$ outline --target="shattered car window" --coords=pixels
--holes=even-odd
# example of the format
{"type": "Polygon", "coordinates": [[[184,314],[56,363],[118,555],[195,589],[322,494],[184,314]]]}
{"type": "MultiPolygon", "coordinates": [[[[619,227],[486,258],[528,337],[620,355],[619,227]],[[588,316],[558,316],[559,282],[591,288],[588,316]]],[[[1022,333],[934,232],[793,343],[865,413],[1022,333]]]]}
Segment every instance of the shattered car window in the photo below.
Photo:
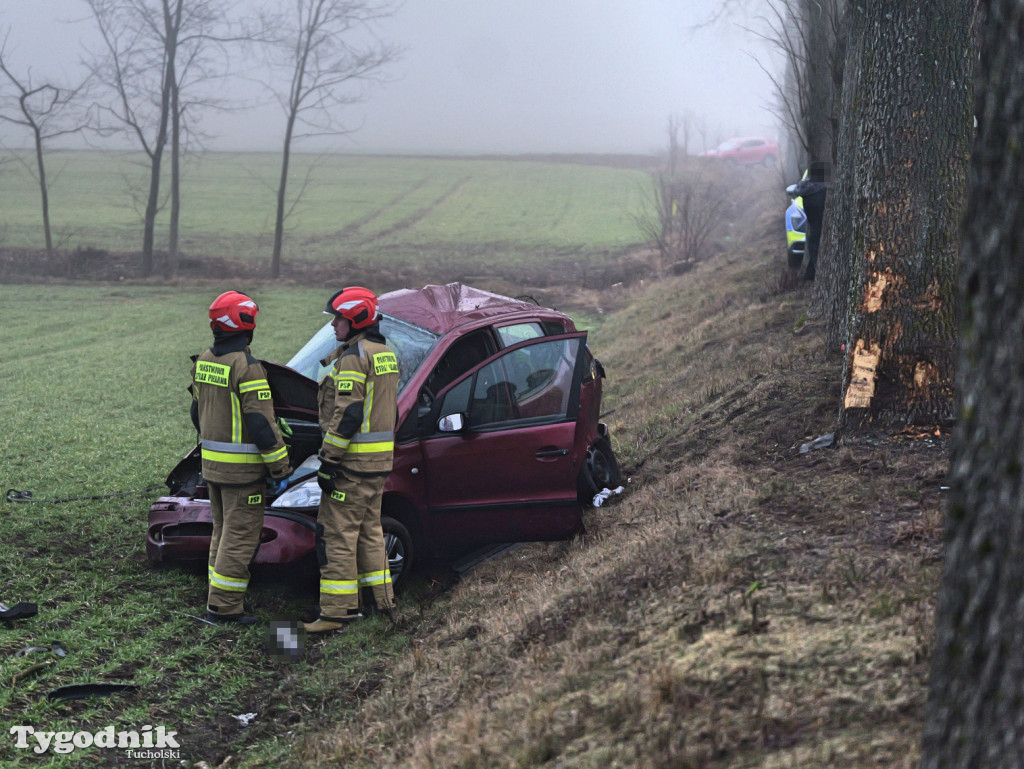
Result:
{"type": "MultiPolygon", "coordinates": [[[[381,331],[385,337],[387,345],[395,352],[399,360],[399,393],[401,391],[433,347],[438,338],[436,334],[394,317],[382,314],[380,324],[381,331]]],[[[330,323],[329,323],[322,328],[285,364],[318,383],[331,367],[320,364],[322,360],[331,354],[339,346],[330,323]]]]}

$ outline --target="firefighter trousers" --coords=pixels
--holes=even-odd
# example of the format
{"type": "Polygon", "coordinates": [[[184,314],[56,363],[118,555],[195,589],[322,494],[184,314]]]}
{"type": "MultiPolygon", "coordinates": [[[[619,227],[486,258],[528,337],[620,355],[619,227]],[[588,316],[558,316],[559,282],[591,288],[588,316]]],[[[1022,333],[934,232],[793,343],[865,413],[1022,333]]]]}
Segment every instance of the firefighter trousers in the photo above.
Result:
{"type": "Polygon", "coordinates": [[[382,493],[386,476],[356,477],[339,472],[334,479],[335,492],[322,494],[318,517],[324,528],[324,547],[322,553],[327,561],[320,566],[320,617],[343,620],[355,615],[365,607],[361,594],[365,591],[372,591],[372,598],[378,608],[394,607],[394,596],[380,519],[382,493]]]}
{"type": "Polygon", "coordinates": [[[244,598],[250,578],[249,565],[256,553],[263,521],[266,489],[265,480],[245,486],[231,486],[208,483],[213,525],[209,556],[209,577],[208,610],[217,614],[227,615],[243,613],[244,598]]]}

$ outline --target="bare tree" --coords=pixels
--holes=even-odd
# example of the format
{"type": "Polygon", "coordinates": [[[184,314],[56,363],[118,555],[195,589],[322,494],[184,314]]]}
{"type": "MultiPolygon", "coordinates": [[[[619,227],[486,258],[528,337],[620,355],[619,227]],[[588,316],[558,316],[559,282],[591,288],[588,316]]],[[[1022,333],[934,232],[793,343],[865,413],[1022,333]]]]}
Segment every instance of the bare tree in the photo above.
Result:
{"type": "MultiPolygon", "coordinates": [[[[176,274],[178,266],[181,199],[181,161],[187,138],[201,139],[202,135],[189,118],[205,111],[227,109],[226,99],[212,93],[209,85],[226,77],[228,56],[227,45],[251,40],[250,32],[233,33],[229,14],[235,4],[212,0],[175,0],[169,7],[165,2],[165,29],[173,30],[173,56],[168,55],[166,86],[170,91],[171,145],[171,187],[167,261],[164,273],[168,276],[176,274]]],[[[170,34],[167,38],[169,54],[172,40],[170,34]]]]}
{"type": "Polygon", "coordinates": [[[39,187],[44,235],[47,254],[53,256],[53,244],[49,203],[49,185],[45,160],[46,143],[56,138],[81,132],[87,127],[89,120],[88,110],[79,100],[88,87],[88,78],[74,86],[63,86],[49,80],[34,83],[31,68],[23,75],[16,74],[6,55],[7,39],[6,33],[0,43],[0,70],[14,93],[0,101],[0,120],[26,128],[32,136],[35,158],[35,176],[39,187]]]}
{"type": "MultiPolygon", "coordinates": [[[[114,119],[114,125],[133,136],[149,159],[149,182],[144,215],[144,230],[141,271],[144,276],[152,274],[156,216],[159,209],[162,162],[168,134],[170,95],[166,87],[167,69],[167,51],[162,35],[153,35],[154,30],[164,28],[162,11],[154,18],[155,11],[143,0],[86,0],[91,9],[105,46],[105,55],[97,55],[92,65],[93,71],[99,80],[113,92],[114,100],[102,106],[101,113],[114,119]]],[[[114,129],[104,124],[105,131],[114,129]]],[[[167,0],[160,0],[165,7],[167,0]]]]}
{"type": "Polygon", "coordinates": [[[838,95],[842,86],[846,33],[843,18],[846,0],[790,0],[783,2],[769,0],[767,22],[770,32],[767,36],[781,53],[785,62],[784,74],[781,80],[770,73],[778,99],[780,117],[790,140],[787,153],[787,176],[791,177],[808,166],[810,161],[834,161],[834,139],[838,118],[838,95]]]}
{"type": "Polygon", "coordinates": [[[715,229],[722,221],[723,212],[730,209],[728,189],[719,174],[710,172],[709,164],[689,162],[673,174],[663,173],[653,178],[643,213],[635,217],[638,226],[658,250],[659,274],[670,270],[677,273],[689,270],[705,257],[708,241],[715,229]]]}
{"type": "Polygon", "coordinates": [[[291,154],[296,141],[314,136],[339,135],[352,129],[340,120],[341,109],[362,99],[358,85],[381,76],[384,67],[399,56],[399,49],[376,38],[371,32],[374,22],[393,15],[397,7],[389,0],[290,0],[293,12],[266,21],[265,27],[279,32],[270,47],[272,66],[287,77],[287,87],[270,85],[286,115],[280,178],[278,186],[271,274],[275,278],[280,277],[283,234],[288,205],[287,189],[291,154]]]}
{"type": "Polygon", "coordinates": [[[1024,154],[1024,61],[1018,48],[1024,33],[1024,4],[1019,0],[987,1],[980,27],[980,58],[976,105],[978,125],[974,146],[959,283],[961,308],[959,365],[957,379],[959,422],[952,441],[949,500],[945,528],[946,549],[936,617],[936,630],[923,743],[922,769],[1008,769],[1024,766],[1024,603],[1020,599],[1024,577],[1024,537],[1021,501],[1024,496],[1024,299],[1024,263],[1021,258],[1024,239],[1024,154]]]}
{"type": "MultiPolygon", "coordinates": [[[[233,4],[218,3],[214,0],[87,0],[104,43],[104,51],[95,55],[91,69],[115,97],[101,109],[113,123],[103,126],[107,130],[119,130],[133,137],[148,157],[149,181],[144,214],[144,233],[141,271],[146,276],[152,274],[156,218],[161,206],[161,178],[164,156],[169,140],[172,144],[172,225],[170,271],[176,259],[180,205],[179,160],[187,103],[181,95],[190,86],[214,77],[203,54],[209,43],[219,44],[230,39],[218,26],[226,23],[226,14],[233,4]],[[202,74],[188,79],[187,73],[202,74]]],[[[194,104],[205,103],[201,97],[194,104]]]]}

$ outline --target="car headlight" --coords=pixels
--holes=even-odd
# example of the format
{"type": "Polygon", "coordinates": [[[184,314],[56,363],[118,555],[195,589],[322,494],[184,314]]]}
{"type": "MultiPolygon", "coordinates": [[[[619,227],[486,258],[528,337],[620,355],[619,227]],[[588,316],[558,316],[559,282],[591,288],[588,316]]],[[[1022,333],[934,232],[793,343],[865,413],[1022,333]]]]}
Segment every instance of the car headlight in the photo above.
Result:
{"type": "Polygon", "coordinates": [[[319,508],[321,496],[321,489],[314,477],[288,489],[273,501],[271,508],[319,508]]]}

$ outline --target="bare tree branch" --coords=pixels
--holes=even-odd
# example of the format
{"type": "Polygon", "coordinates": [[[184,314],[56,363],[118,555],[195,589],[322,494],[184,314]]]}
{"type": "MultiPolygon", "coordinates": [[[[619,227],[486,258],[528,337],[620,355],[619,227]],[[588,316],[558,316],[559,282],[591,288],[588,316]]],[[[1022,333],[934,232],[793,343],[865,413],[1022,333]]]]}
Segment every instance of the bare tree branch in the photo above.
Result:
{"type": "Polygon", "coordinates": [[[0,93],[0,120],[26,129],[32,137],[35,156],[35,171],[25,164],[36,179],[39,187],[45,244],[48,255],[53,255],[53,242],[49,206],[49,185],[45,160],[45,147],[50,140],[84,131],[90,125],[90,112],[81,99],[90,86],[90,78],[86,78],[76,85],[64,86],[48,80],[37,84],[33,83],[31,68],[24,76],[16,74],[9,61],[6,52],[9,33],[5,33],[0,44],[0,71],[9,87],[0,93]]]}
{"type": "MultiPolygon", "coordinates": [[[[341,135],[355,130],[343,121],[343,108],[363,100],[365,83],[381,80],[385,67],[400,55],[400,48],[381,40],[374,34],[374,23],[394,14],[398,6],[391,0],[291,0],[291,13],[263,16],[260,26],[271,69],[282,77],[266,85],[273,92],[285,116],[285,123],[280,180],[278,185],[274,243],[271,265],[271,277],[279,277],[285,220],[295,205],[286,203],[290,158],[295,142],[316,136],[341,135]]],[[[296,198],[310,185],[308,176],[296,198]]]]}
{"type": "Polygon", "coordinates": [[[180,208],[180,159],[190,139],[201,144],[203,137],[197,126],[201,112],[223,106],[226,101],[213,87],[228,74],[228,45],[246,38],[227,15],[238,3],[219,0],[85,0],[91,9],[104,44],[104,50],[93,54],[91,68],[112,96],[101,108],[106,120],[100,129],[106,132],[122,132],[133,137],[149,158],[149,192],[144,217],[142,271],[145,276],[152,272],[156,217],[161,208],[161,177],[164,152],[169,148],[171,159],[171,178],[169,244],[166,271],[169,276],[176,270],[180,208]]]}

